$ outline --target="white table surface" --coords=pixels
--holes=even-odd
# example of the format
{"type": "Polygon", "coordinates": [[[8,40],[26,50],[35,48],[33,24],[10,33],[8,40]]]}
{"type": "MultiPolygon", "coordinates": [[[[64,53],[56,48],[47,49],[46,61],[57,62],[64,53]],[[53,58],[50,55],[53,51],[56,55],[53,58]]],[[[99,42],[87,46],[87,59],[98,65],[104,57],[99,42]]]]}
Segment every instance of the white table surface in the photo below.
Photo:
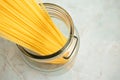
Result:
{"type": "Polygon", "coordinates": [[[37,70],[33,69],[27,65],[19,55],[18,50],[15,45],[15,44],[8,41],[4,39],[0,38],[0,80],[120,80],[120,0],[42,0],[45,2],[49,2],[57,4],[63,7],[64,8],[69,12],[73,19],[75,25],[80,35],[80,50],[76,58],[75,64],[73,66],[70,70],[61,74],[56,73],[52,75],[44,74],[37,70]]]}

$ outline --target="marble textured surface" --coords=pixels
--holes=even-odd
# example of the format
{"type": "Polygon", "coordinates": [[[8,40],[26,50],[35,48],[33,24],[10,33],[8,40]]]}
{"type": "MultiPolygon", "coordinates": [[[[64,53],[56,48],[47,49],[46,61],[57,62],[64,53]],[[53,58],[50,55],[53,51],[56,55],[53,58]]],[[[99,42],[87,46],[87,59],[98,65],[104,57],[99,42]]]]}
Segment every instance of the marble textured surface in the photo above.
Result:
{"type": "Polygon", "coordinates": [[[44,74],[37,70],[33,69],[27,65],[19,55],[18,49],[16,48],[15,44],[8,41],[4,39],[0,38],[0,80],[120,80],[120,0],[42,0],[45,2],[49,2],[57,4],[63,7],[69,12],[80,35],[80,49],[79,53],[76,58],[76,60],[72,68],[68,71],[61,74],[57,74],[57,71],[54,75],[44,74]]]}

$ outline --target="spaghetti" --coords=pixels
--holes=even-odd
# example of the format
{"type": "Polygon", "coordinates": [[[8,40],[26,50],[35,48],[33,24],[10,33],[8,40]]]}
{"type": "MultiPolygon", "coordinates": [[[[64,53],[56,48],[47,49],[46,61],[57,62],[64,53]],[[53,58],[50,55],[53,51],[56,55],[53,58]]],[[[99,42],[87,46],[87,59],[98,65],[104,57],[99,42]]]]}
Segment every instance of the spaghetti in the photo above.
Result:
{"type": "MultiPolygon", "coordinates": [[[[52,54],[55,52],[56,52],[62,48],[65,44],[67,40],[60,30],[55,26],[45,8],[43,4],[41,2],[40,6],[33,0],[0,0],[0,36],[7,39],[24,47],[28,49],[37,53],[38,54],[43,56],[52,54]]],[[[59,59],[53,60],[49,63],[64,63],[64,61],[62,61],[62,58],[57,58],[59,59]]]]}

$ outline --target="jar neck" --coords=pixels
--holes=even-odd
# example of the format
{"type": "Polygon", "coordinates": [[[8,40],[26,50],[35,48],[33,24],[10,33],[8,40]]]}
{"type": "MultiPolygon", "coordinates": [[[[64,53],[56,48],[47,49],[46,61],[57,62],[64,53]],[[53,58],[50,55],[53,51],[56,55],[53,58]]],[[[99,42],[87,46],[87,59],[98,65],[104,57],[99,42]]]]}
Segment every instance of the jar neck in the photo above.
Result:
{"type": "Polygon", "coordinates": [[[46,8],[50,16],[53,17],[57,18],[63,21],[63,23],[64,21],[67,26],[65,27],[68,27],[69,34],[68,39],[66,43],[63,47],[63,48],[52,54],[44,56],[42,56],[38,55],[40,56],[32,54],[22,47],[23,46],[17,45],[20,50],[27,56],[35,59],[41,59],[41,60],[54,58],[58,56],[59,55],[60,55],[64,54],[65,50],[69,45],[72,40],[72,39],[74,35],[74,27],[73,22],[71,18],[71,17],[66,10],[57,5],[50,3],[44,3],[44,5],[46,8]]]}

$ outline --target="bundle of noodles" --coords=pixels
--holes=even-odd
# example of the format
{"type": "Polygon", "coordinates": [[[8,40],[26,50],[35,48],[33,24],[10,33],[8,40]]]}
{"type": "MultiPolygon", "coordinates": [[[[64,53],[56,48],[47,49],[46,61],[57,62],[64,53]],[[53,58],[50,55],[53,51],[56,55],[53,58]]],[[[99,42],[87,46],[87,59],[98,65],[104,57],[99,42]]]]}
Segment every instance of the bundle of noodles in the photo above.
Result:
{"type": "MultiPolygon", "coordinates": [[[[60,49],[65,45],[66,41],[67,41],[65,37],[60,31],[54,24],[51,19],[44,6],[42,3],[39,5],[33,0],[0,0],[0,36],[7,39],[24,47],[30,50],[35,52],[40,55],[44,55],[43,56],[52,54],[60,49]]],[[[56,59],[49,62],[51,63],[58,64],[65,63],[65,61],[61,58],[56,59]]]]}

